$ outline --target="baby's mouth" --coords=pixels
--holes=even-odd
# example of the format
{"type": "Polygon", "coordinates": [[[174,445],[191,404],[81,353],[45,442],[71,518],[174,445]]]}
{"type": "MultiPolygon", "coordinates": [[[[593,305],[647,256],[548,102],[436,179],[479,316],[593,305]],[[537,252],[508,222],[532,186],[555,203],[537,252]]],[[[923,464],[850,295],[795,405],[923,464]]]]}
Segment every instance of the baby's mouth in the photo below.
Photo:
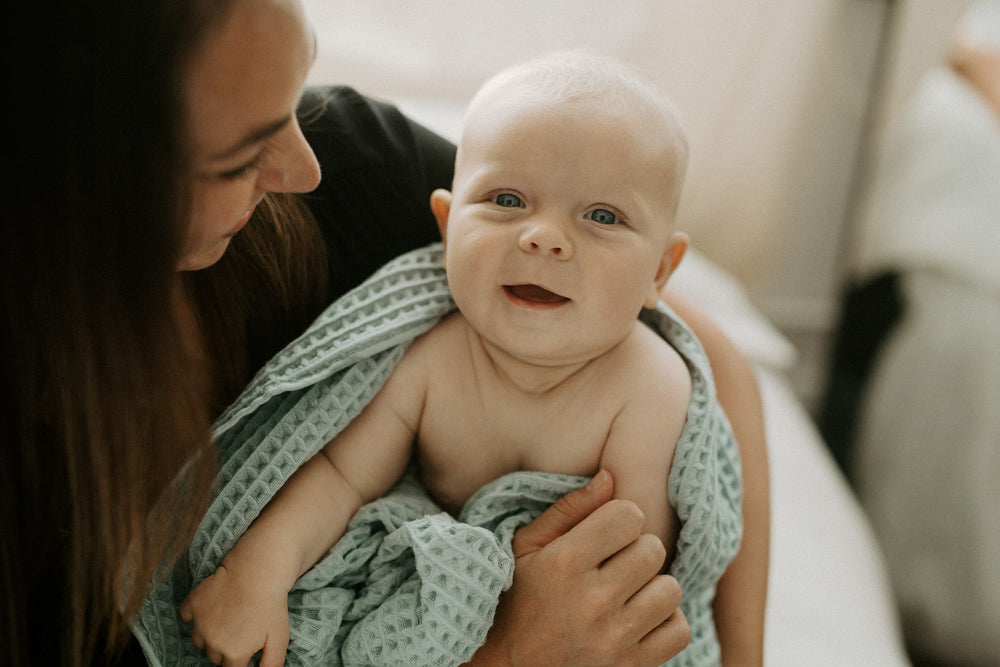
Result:
{"type": "Polygon", "coordinates": [[[571,301],[566,297],[552,292],[540,286],[532,284],[521,284],[519,285],[504,285],[504,290],[510,295],[518,299],[532,303],[541,304],[556,304],[571,301]]]}

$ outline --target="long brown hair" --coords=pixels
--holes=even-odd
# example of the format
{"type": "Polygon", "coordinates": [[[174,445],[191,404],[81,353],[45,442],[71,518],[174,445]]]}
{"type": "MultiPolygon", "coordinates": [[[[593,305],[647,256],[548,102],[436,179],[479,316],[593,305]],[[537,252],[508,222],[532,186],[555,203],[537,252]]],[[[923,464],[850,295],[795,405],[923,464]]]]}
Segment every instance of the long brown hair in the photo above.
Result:
{"type": "Polygon", "coordinates": [[[328,275],[326,247],[317,225],[300,197],[289,194],[269,193],[257,208],[248,226],[233,239],[225,255],[213,267],[187,275],[189,291],[194,300],[212,378],[210,404],[214,415],[230,403],[258,368],[303,330],[328,300],[328,275]]]}
{"type": "MultiPolygon", "coordinates": [[[[182,81],[185,62],[210,25],[229,10],[225,0],[93,0],[81,3],[15,3],[5,19],[0,57],[5,92],[2,188],[4,225],[0,245],[3,351],[0,363],[0,515],[4,537],[0,543],[0,644],[8,654],[5,664],[88,664],[95,653],[106,653],[123,638],[154,570],[186,543],[205,508],[215,470],[209,435],[211,412],[202,368],[184,361],[189,352],[180,332],[175,304],[176,264],[187,221],[182,81]]],[[[261,266],[266,275],[281,275],[282,260],[268,266],[257,253],[214,280],[219,295],[261,266]]],[[[235,318],[249,309],[245,289],[228,300],[235,318]]],[[[204,316],[207,331],[222,329],[222,319],[204,316]]],[[[270,294],[280,293],[287,280],[270,278],[270,294]]]]}

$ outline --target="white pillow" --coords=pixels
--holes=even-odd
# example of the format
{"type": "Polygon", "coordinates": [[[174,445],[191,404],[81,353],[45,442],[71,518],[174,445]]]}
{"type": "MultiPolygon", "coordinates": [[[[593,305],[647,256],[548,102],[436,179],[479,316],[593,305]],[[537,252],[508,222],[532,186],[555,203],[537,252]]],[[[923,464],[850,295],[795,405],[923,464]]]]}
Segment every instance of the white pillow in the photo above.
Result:
{"type": "Polygon", "coordinates": [[[679,267],[669,281],[669,288],[702,309],[731,340],[738,349],[753,362],[779,370],[786,370],[793,366],[797,359],[797,351],[790,341],[779,332],[751,302],[743,286],[737,279],[693,248],[689,248],[679,267]]]}

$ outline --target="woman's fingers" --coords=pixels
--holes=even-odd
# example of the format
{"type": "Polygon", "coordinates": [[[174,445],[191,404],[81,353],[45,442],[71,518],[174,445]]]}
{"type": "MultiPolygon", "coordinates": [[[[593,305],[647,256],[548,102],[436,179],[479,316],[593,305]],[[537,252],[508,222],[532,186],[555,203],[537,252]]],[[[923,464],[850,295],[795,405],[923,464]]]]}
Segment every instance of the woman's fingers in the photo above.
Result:
{"type": "MultiPolygon", "coordinates": [[[[594,571],[601,567],[604,563],[637,540],[643,532],[644,516],[636,504],[625,500],[610,500],[595,510],[569,532],[553,541],[547,550],[550,556],[559,559],[561,568],[578,573],[594,571]]],[[[647,574],[647,580],[657,572],[652,571],[647,574]]]]}
{"type": "Polygon", "coordinates": [[[600,576],[610,582],[614,582],[621,597],[617,601],[624,605],[656,576],[661,572],[666,556],[666,550],[659,538],[651,534],[641,534],[623,548],[606,559],[600,567],[600,576]]]}
{"type": "Polygon", "coordinates": [[[642,535],[644,515],[632,501],[609,500],[614,486],[609,474],[601,473],[590,487],[566,495],[562,504],[519,530],[515,537],[516,566],[513,586],[504,593],[485,645],[474,656],[473,664],[532,664],[586,666],[633,665],[637,667],[654,667],[675,656],[691,639],[685,615],[677,608],[681,591],[675,578],[659,574],[665,557],[664,547],[654,535],[642,535]]]}
{"type": "Polygon", "coordinates": [[[571,530],[612,497],[614,487],[611,475],[605,470],[600,470],[585,487],[571,492],[562,497],[529,524],[515,533],[512,545],[515,558],[538,551],[571,530]]]}
{"type": "Polygon", "coordinates": [[[674,577],[666,575],[657,575],[630,598],[622,608],[622,613],[626,619],[626,623],[634,628],[637,638],[641,639],[652,633],[664,623],[668,621],[675,612],[679,612],[679,605],[681,601],[681,589],[677,581],[674,577]]]}
{"type": "Polygon", "coordinates": [[[639,642],[637,652],[639,664],[649,664],[654,665],[661,664],[666,660],[665,656],[674,657],[690,644],[691,636],[690,627],[682,610],[678,607],[668,619],[642,638],[639,642]]]}

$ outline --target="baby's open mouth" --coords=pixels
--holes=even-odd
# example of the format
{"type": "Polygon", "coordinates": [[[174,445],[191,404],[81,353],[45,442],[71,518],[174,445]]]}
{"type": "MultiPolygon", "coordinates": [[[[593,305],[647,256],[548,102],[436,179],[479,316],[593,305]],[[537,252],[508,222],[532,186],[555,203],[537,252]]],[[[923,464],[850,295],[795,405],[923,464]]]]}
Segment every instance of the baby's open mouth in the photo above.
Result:
{"type": "Polygon", "coordinates": [[[532,284],[521,284],[519,285],[505,285],[504,290],[510,295],[518,299],[533,303],[542,304],[554,304],[568,302],[568,298],[552,292],[540,286],[532,284]]]}

